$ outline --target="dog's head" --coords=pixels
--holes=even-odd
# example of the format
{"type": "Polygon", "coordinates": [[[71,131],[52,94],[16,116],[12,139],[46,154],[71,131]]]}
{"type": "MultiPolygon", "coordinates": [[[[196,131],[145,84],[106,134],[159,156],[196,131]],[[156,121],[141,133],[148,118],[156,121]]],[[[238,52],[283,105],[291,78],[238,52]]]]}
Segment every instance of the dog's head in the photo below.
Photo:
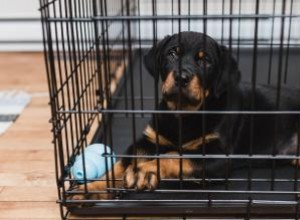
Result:
{"type": "Polygon", "coordinates": [[[240,73],[234,59],[225,46],[220,45],[209,36],[195,32],[180,32],[182,33],[166,37],[155,46],[145,55],[144,60],[145,65],[150,74],[158,81],[160,77],[162,81],[162,91],[163,97],[170,109],[195,110],[199,109],[202,105],[205,99],[211,96],[218,97],[230,89],[236,87],[240,80],[240,73]]]}

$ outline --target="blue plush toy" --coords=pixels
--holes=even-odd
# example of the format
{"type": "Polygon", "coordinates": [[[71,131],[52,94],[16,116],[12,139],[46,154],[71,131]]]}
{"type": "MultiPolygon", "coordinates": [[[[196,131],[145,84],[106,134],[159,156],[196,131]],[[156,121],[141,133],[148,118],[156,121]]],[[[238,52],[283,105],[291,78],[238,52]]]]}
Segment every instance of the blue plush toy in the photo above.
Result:
{"type": "MultiPolygon", "coordinates": [[[[111,169],[112,165],[111,159],[107,156],[107,170],[106,168],[105,157],[102,155],[106,154],[104,153],[113,155],[114,153],[112,152],[110,147],[106,146],[103,144],[94,144],[87,146],[84,152],[85,160],[85,171],[86,179],[89,179],[98,178],[104,175],[106,171],[111,169]],[[106,152],[105,150],[106,147],[106,152]]],[[[76,157],[75,162],[72,168],[71,167],[71,172],[73,177],[80,182],[83,182],[84,176],[83,157],[84,156],[80,155],[76,157]]],[[[113,157],[113,158],[113,163],[117,162],[115,157],[113,157]]]]}

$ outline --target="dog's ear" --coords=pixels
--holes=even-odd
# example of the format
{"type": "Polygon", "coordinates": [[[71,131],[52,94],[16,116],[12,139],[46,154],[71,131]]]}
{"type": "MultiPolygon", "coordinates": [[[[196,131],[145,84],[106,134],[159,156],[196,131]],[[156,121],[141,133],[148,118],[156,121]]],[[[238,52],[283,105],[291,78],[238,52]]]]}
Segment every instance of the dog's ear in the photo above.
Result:
{"type": "Polygon", "coordinates": [[[220,51],[219,55],[220,59],[217,78],[215,85],[214,90],[215,95],[218,97],[222,94],[229,89],[231,89],[237,86],[240,81],[241,75],[237,65],[236,61],[232,55],[225,46],[223,46],[223,45],[219,47],[220,51]]]}
{"type": "Polygon", "coordinates": [[[161,71],[161,67],[162,51],[164,47],[168,42],[170,40],[171,36],[167,35],[164,39],[157,43],[157,45],[152,47],[148,53],[144,56],[144,62],[145,66],[149,73],[153,76],[155,80],[158,80],[159,78],[159,72],[161,71]]]}

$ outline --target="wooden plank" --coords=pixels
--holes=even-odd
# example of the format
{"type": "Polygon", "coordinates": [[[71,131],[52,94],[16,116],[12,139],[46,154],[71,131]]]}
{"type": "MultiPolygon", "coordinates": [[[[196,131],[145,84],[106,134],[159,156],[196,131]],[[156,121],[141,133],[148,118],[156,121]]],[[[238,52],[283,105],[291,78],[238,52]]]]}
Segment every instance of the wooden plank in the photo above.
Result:
{"type": "Polygon", "coordinates": [[[41,173],[42,172],[35,172],[34,170],[28,173],[12,173],[14,172],[2,173],[0,171],[0,186],[33,186],[37,187],[48,186],[48,187],[57,185],[56,184],[55,179],[55,175],[54,171],[50,172],[46,172],[48,171],[46,170],[41,173]]]}
{"type": "Polygon", "coordinates": [[[32,137],[27,137],[21,142],[23,143],[0,141],[0,149],[1,149],[5,150],[6,148],[10,150],[25,150],[23,149],[30,150],[37,150],[42,148],[45,149],[52,149],[53,147],[52,145],[51,147],[51,142],[50,140],[46,141],[42,139],[37,139],[33,141],[32,142],[32,137]]]}
{"type": "Polygon", "coordinates": [[[16,220],[17,219],[26,219],[30,220],[39,219],[60,219],[60,215],[58,206],[54,201],[52,202],[0,202],[0,219],[4,219],[8,220],[12,219],[16,220]]]}
{"type": "Polygon", "coordinates": [[[27,186],[18,186],[16,187],[1,187],[3,188],[1,193],[0,194],[0,200],[1,202],[8,201],[12,202],[15,201],[23,202],[28,201],[28,202],[32,201],[36,202],[40,201],[41,202],[52,202],[56,200],[57,198],[57,188],[53,186],[43,186],[39,187],[27,186]]]}
{"type": "Polygon", "coordinates": [[[36,92],[47,91],[46,76],[44,62],[43,53],[0,53],[0,83],[0,90],[7,89],[24,89],[30,92],[36,92]]]}
{"type": "Polygon", "coordinates": [[[4,162],[8,162],[17,161],[15,162],[22,161],[24,164],[24,162],[33,161],[52,161],[54,157],[52,149],[33,150],[31,149],[21,149],[17,151],[9,148],[10,149],[1,149],[0,147],[0,163],[4,162]]]}
{"type": "MultiPolygon", "coordinates": [[[[11,161],[1,162],[0,165],[0,171],[1,173],[5,172],[20,173],[45,173],[53,173],[54,171],[54,162],[50,160],[51,161],[11,161]]],[[[1,179],[0,181],[1,183],[1,179]]]]}

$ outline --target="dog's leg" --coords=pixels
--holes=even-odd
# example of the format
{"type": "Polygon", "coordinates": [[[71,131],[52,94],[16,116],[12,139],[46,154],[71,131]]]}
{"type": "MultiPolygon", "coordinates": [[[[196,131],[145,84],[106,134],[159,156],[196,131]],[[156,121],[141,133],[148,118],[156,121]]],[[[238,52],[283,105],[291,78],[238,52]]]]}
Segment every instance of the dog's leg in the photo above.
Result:
{"type": "MultiPolygon", "coordinates": [[[[105,192],[108,187],[119,187],[123,186],[123,181],[119,181],[122,180],[124,175],[125,168],[122,162],[123,161],[118,161],[115,165],[114,163],[113,172],[112,170],[110,171],[101,178],[100,181],[96,181],[89,183],[86,184],[87,189],[87,193],[81,194],[77,194],[73,196],[71,196],[71,199],[75,200],[92,199],[109,199],[113,197],[113,193],[111,193],[105,192]],[[98,193],[94,191],[102,191],[98,193]],[[108,176],[108,181],[107,179],[108,176]]],[[[80,191],[84,192],[85,190],[85,185],[83,184],[76,189],[76,191],[80,191]]]]}
{"type": "MultiPolygon", "coordinates": [[[[138,164],[135,170],[131,165],[126,171],[124,180],[126,188],[135,188],[138,190],[142,190],[146,189],[153,190],[157,188],[160,179],[167,178],[180,178],[180,167],[181,163],[179,158],[160,158],[159,161],[159,167],[156,159],[139,163],[138,164]]],[[[188,159],[182,159],[182,174],[184,177],[191,176],[195,170],[195,165],[192,160],[188,159]]],[[[168,154],[171,156],[173,155],[178,157],[178,153],[172,152],[168,154]]]]}

